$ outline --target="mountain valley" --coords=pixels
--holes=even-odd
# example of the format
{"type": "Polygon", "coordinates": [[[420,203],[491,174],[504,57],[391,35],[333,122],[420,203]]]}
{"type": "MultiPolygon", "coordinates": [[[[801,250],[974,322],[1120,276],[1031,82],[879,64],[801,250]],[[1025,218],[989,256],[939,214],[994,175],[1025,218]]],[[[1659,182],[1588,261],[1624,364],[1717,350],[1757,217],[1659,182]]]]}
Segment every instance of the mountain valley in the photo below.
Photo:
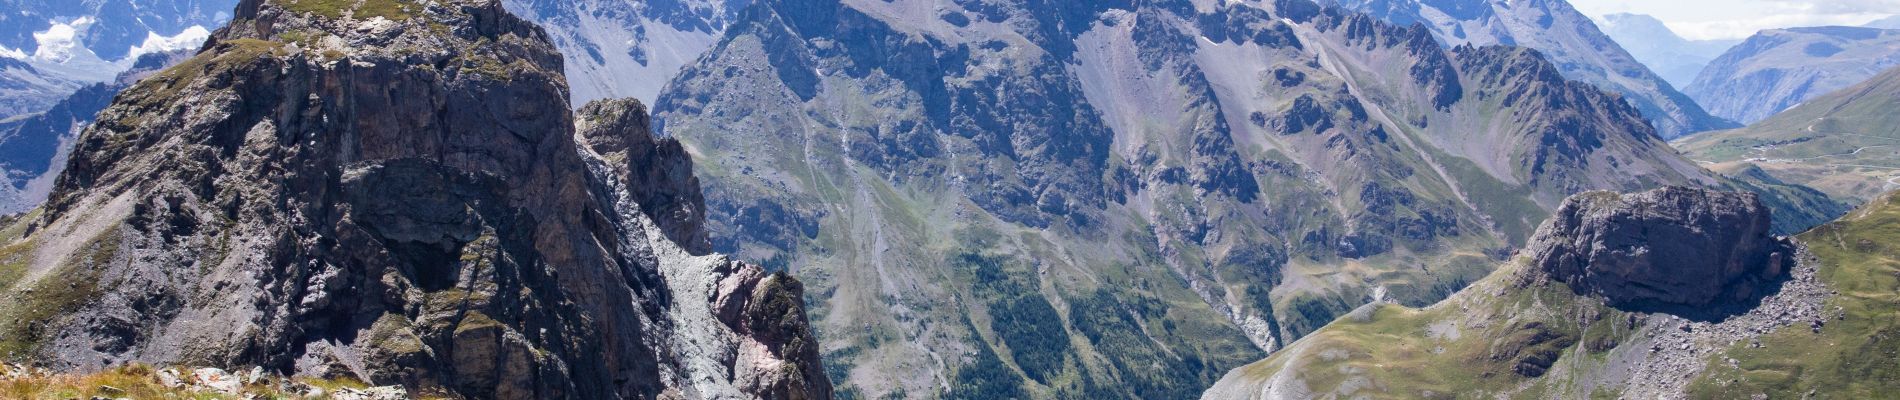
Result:
{"type": "Polygon", "coordinates": [[[1647,66],[1675,87],[1684,88],[1692,84],[1697,76],[1710,62],[1742,41],[1733,39],[1689,40],[1679,36],[1661,21],[1652,16],[1636,14],[1621,13],[1603,16],[1600,22],[1604,33],[1620,44],[1637,60],[1647,66]]]}
{"type": "Polygon", "coordinates": [[[1566,0],[195,0],[130,3],[88,0],[69,4],[19,4],[20,14],[0,16],[0,116],[0,244],[0,398],[898,399],[1871,398],[1900,389],[1889,364],[1894,264],[1885,247],[1900,211],[1900,120],[1900,67],[1881,71],[1888,30],[1839,27],[1770,29],[1741,44],[1685,41],[1658,18],[1624,13],[1593,20],[1566,0]]]}
{"type": "Polygon", "coordinates": [[[1676,145],[1694,159],[1709,162],[1714,169],[1743,171],[1758,170],[1779,180],[1804,183],[1838,198],[1857,203],[1870,201],[1900,187],[1900,148],[1900,118],[1892,113],[1900,104],[1900,67],[1896,67],[1854,86],[1816,98],[1744,129],[1708,133],[1679,141],[1676,145]]]}
{"type": "Polygon", "coordinates": [[[1745,182],[1705,171],[1667,146],[1638,110],[1588,85],[1569,81],[1537,51],[1507,47],[1445,46],[1428,29],[1395,27],[1364,15],[1301,1],[1211,6],[1190,2],[1076,5],[967,6],[937,13],[928,3],[800,1],[756,2],[710,53],[675,79],[653,108],[661,134],[681,139],[702,163],[716,249],[794,271],[813,288],[814,321],[840,392],[868,397],[921,396],[949,387],[943,397],[1189,397],[1235,364],[1275,350],[1368,301],[1429,305],[1488,273],[1572,192],[1593,189],[1635,191],[1671,184],[1737,189],[1762,187],[1783,214],[1780,232],[1796,232],[1846,210],[1817,192],[1768,181],[1745,182]]]}

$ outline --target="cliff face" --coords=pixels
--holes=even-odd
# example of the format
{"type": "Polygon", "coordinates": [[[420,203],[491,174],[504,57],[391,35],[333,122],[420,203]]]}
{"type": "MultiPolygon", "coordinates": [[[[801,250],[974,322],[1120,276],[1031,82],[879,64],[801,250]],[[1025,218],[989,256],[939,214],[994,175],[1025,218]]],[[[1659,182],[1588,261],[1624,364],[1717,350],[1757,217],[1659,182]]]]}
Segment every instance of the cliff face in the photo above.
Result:
{"type": "Polygon", "coordinates": [[[1606,191],[1574,196],[1541,228],[1528,250],[1534,266],[1582,293],[1604,296],[1612,305],[1682,309],[1705,308],[1760,295],[1763,284],[1782,276],[1791,264],[1792,247],[1770,234],[1770,212],[1754,195],[1739,193],[1709,193],[1681,187],[1670,187],[1654,191],[1624,196],[1606,191]]]}
{"type": "Polygon", "coordinates": [[[577,120],[568,111],[559,55],[538,28],[503,11],[498,2],[371,0],[343,6],[308,1],[245,0],[202,53],[125,91],[83,134],[49,202],[8,244],[19,276],[8,280],[0,308],[27,316],[5,324],[4,344],[16,355],[77,371],[130,362],[225,366],[255,365],[299,375],[342,376],[476,397],[529,398],[775,397],[828,398],[831,394],[803,316],[801,283],[707,252],[690,165],[677,143],[654,139],[641,123],[645,111],[634,102],[600,103],[577,120]]]}

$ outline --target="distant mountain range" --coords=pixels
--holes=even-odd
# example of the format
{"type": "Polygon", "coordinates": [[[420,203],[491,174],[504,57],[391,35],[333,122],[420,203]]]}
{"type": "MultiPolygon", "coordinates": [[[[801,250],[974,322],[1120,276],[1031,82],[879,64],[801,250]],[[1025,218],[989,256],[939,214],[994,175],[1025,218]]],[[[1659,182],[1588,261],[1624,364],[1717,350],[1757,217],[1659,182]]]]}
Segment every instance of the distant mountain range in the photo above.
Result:
{"type": "Polygon", "coordinates": [[[1864,27],[1884,29],[1900,29],[1900,16],[1895,16],[1874,21],[1864,25],[1864,27]]]}
{"type": "Polygon", "coordinates": [[[0,0],[0,26],[0,57],[8,60],[0,60],[0,120],[16,119],[24,115],[45,111],[66,96],[89,84],[106,82],[132,66],[140,55],[197,48],[213,28],[220,26],[228,19],[237,0],[79,1],[0,0]]]}
{"type": "Polygon", "coordinates": [[[1812,27],[1768,30],[1756,34],[1710,63],[1685,91],[1717,115],[1746,123],[1758,122],[1811,99],[1861,82],[1889,68],[1900,65],[1900,31],[1858,27],[1812,27]]]}
{"type": "Polygon", "coordinates": [[[1553,62],[1566,78],[1594,85],[1621,94],[1648,118],[1665,138],[1673,138],[1704,131],[1731,128],[1740,126],[1712,115],[1642,63],[1597,27],[1593,21],[1562,0],[1324,0],[1364,12],[1397,25],[1422,24],[1447,44],[1512,45],[1536,49],[1553,62]]]}
{"type": "Polygon", "coordinates": [[[551,35],[551,39],[564,50],[564,66],[572,91],[572,104],[578,105],[604,98],[631,97],[650,104],[657,98],[662,88],[685,66],[716,43],[724,29],[751,0],[505,0],[504,4],[513,12],[540,23],[551,35]]]}
{"type": "Polygon", "coordinates": [[[1647,15],[1620,13],[1602,16],[1600,23],[1603,32],[1611,37],[1634,57],[1676,87],[1687,87],[1707,65],[1742,40],[1687,40],[1678,35],[1659,20],[1647,15]]]}

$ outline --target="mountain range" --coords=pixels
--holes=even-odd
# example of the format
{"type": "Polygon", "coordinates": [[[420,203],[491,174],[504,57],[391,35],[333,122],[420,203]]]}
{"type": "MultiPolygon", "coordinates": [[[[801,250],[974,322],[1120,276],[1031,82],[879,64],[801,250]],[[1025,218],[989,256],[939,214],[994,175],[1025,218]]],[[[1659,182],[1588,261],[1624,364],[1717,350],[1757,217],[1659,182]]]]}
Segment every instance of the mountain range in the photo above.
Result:
{"type": "Polygon", "coordinates": [[[1738,40],[1689,40],[1682,38],[1656,18],[1640,14],[1618,13],[1603,16],[1600,20],[1601,29],[1639,61],[1676,87],[1681,88],[1692,84],[1699,73],[1712,61],[1742,41],[1738,40]]]}
{"type": "Polygon", "coordinates": [[[1900,31],[1855,27],[1813,27],[1766,30],[1751,37],[1710,63],[1685,91],[1717,115],[1750,124],[1760,121],[1811,99],[1864,81],[1889,68],[1900,65],[1900,31]]]}
{"type": "Polygon", "coordinates": [[[104,0],[68,1],[8,0],[0,2],[9,11],[0,15],[0,64],[0,116],[1,121],[44,111],[83,86],[111,81],[118,74],[132,67],[141,55],[196,48],[210,31],[227,21],[237,0],[170,0],[148,1],[104,0]]]}
{"type": "MultiPolygon", "coordinates": [[[[775,0],[755,3],[729,28],[720,43],[676,78],[653,106],[661,135],[679,138],[701,162],[715,249],[796,272],[812,289],[813,321],[839,392],[858,396],[1190,398],[1229,368],[1275,350],[1368,301],[1429,305],[1488,273],[1571,193],[1592,189],[1640,190],[1668,184],[1737,188],[1752,185],[1708,172],[1678,155],[1623,97],[1571,80],[1537,49],[1445,44],[1430,29],[1390,24],[1368,15],[1303,1],[1210,5],[1193,2],[965,4],[949,7],[924,1],[858,2],[775,0]]],[[[1811,190],[1766,190],[1789,212],[1783,233],[1823,221],[1839,207],[1811,190]]]]}
{"type": "Polygon", "coordinates": [[[716,42],[725,28],[752,0],[507,0],[503,3],[512,11],[546,27],[552,39],[563,51],[565,70],[571,84],[573,105],[605,98],[629,97],[652,103],[658,96],[663,86],[716,42]]]}
{"type": "MultiPolygon", "coordinates": [[[[1761,151],[1751,132],[1705,112],[1565,2],[1554,0],[1104,0],[239,0],[197,51],[150,57],[135,71],[82,90],[40,113],[0,123],[0,153],[22,212],[0,216],[0,362],[0,397],[85,397],[399,393],[456,398],[888,398],[1005,399],[1097,398],[1778,397],[1823,385],[1843,397],[1887,392],[1877,360],[1891,307],[1883,308],[1886,200],[1858,188],[1751,162],[1678,151],[1665,136],[1761,151]],[[250,370],[235,390],[202,367],[250,370]],[[1869,204],[1840,222],[1846,201],[1869,204]]],[[[1888,91],[1878,78],[1809,120],[1807,133],[1873,139],[1884,120],[1862,120],[1888,91]]],[[[106,18],[36,10],[81,38],[106,18]]],[[[189,2],[131,11],[197,17],[210,5],[189,2]]],[[[120,7],[89,3],[57,7],[111,11],[120,7]]]]}
{"type": "Polygon", "coordinates": [[[1667,138],[1675,138],[1703,131],[1739,127],[1734,123],[1713,115],[1640,62],[1608,35],[1604,34],[1591,19],[1563,0],[1324,0],[1348,9],[1358,10],[1400,26],[1421,24],[1447,45],[1511,45],[1535,49],[1551,61],[1566,78],[1593,85],[1620,94],[1654,124],[1658,133],[1667,138]]]}
{"type": "Polygon", "coordinates": [[[1885,18],[1868,23],[1862,26],[1869,28],[1888,29],[1900,29],[1900,15],[1885,18]]]}

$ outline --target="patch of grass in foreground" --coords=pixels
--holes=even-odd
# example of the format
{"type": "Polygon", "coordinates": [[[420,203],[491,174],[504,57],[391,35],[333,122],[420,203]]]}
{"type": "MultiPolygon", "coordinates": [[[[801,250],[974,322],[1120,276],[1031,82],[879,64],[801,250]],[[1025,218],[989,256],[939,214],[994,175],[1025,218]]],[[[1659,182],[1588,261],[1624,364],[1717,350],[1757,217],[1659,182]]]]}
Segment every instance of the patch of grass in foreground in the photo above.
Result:
{"type": "Polygon", "coordinates": [[[1900,254],[1894,246],[1900,243],[1900,207],[1892,194],[1868,205],[1837,222],[1823,225],[1799,237],[1822,262],[1817,277],[1840,294],[1826,303],[1822,310],[1829,315],[1837,308],[1845,313],[1845,318],[1827,320],[1819,334],[1799,324],[1762,337],[1760,349],[1743,342],[1712,359],[1708,372],[1689,387],[1691,398],[1721,399],[1746,398],[1762,393],[1770,398],[1803,398],[1813,391],[1817,398],[1882,398],[1900,392],[1900,331],[1900,254]],[[1737,359],[1736,366],[1729,366],[1724,360],[1737,359]]]}
{"type": "Polygon", "coordinates": [[[287,9],[299,13],[308,13],[331,19],[341,18],[347,12],[356,19],[363,20],[380,17],[394,21],[409,19],[418,6],[406,0],[277,0],[278,3],[287,9]]]}
{"type": "Polygon", "coordinates": [[[1631,331],[1617,321],[1624,320],[1622,313],[1575,295],[1566,286],[1556,283],[1523,287],[1506,286],[1525,265],[1514,262],[1447,301],[1421,310],[1388,304],[1354,311],[1267,360],[1249,367],[1245,372],[1262,379],[1288,367],[1307,388],[1323,392],[1342,390],[1341,397],[1376,399],[1459,398],[1543,398],[1559,384],[1543,374],[1566,357],[1582,357],[1618,342],[1631,331]],[[1476,326],[1463,323],[1472,319],[1509,322],[1476,326]]]}
{"type": "MultiPolygon", "coordinates": [[[[67,374],[33,375],[22,378],[0,380],[0,398],[13,399],[71,399],[104,398],[159,399],[192,399],[196,400],[227,399],[302,399],[307,397],[285,391],[276,378],[243,387],[240,393],[234,395],[183,388],[166,387],[156,379],[158,368],[141,364],[131,364],[87,374],[67,374]]],[[[322,389],[326,393],[336,393],[343,389],[365,389],[371,385],[351,379],[307,379],[297,378],[296,382],[322,389]]],[[[442,398],[432,395],[424,395],[416,398],[442,398]]]]}

